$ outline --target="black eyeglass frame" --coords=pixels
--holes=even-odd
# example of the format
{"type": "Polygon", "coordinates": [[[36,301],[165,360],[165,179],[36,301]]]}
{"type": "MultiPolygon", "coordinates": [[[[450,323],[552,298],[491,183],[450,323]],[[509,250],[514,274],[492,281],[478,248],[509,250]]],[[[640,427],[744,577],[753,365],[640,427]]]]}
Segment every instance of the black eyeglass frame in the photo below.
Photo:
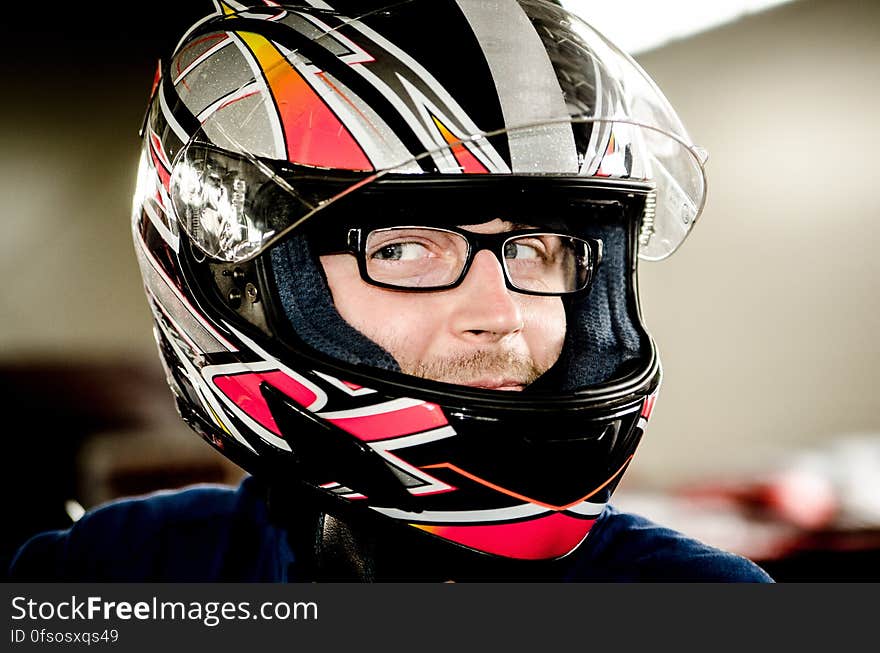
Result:
{"type": "Polygon", "coordinates": [[[324,247],[318,246],[319,255],[344,254],[352,254],[356,257],[361,278],[371,285],[391,290],[406,292],[434,292],[452,289],[460,285],[469,271],[476,253],[484,249],[491,251],[501,264],[507,289],[524,294],[538,296],[570,296],[586,292],[589,289],[602,258],[603,244],[600,239],[575,236],[564,233],[539,229],[523,229],[487,234],[474,232],[452,226],[408,225],[387,225],[383,227],[343,227],[341,231],[345,234],[345,247],[329,246],[326,240],[320,238],[324,247]],[[452,282],[438,286],[409,287],[385,283],[374,279],[370,276],[367,267],[366,237],[372,232],[390,228],[405,229],[425,229],[450,232],[462,236],[468,244],[468,250],[459,276],[452,282]],[[555,292],[544,292],[524,289],[516,286],[512,281],[504,256],[504,246],[511,240],[525,236],[540,236],[552,235],[575,239],[584,242],[588,245],[587,278],[582,288],[569,291],[555,292]]]}

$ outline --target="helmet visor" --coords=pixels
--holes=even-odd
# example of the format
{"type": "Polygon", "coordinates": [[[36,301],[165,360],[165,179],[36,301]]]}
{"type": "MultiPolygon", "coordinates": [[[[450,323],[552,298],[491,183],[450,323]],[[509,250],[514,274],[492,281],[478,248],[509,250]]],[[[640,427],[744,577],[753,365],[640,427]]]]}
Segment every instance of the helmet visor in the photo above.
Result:
{"type": "MultiPolygon", "coordinates": [[[[213,258],[227,262],[239,262],[253,258],[344,197],[357,194],[384,179],[412,176],[402,171],[424,159],[460,155],[472,144],[487,143],[500,137],[513,137],[542,146],[544,129],[559,126],[559,121],[542,124],[481,134],[423,153],[396,167],[368,173],[317,170],[288,163],[259,158],[248,152],[219,148],[204,140],[194,139],[182,149],[172,169],[171,196],[178,225],[201,251],[213,258]]],[[[567,185],[572,181],[590,182],[592,186],[606,182],[616,187],[631,181],[640,190],[647,185],[651,190],[641,221],[638,253],[642,259],[655,260],[666,258],[683,242],[702,210],[705,199],[705,178],[702,165],[695,151],[662,132],[633,123],[572,119],[566,122],[571,129],[588,125],[614,133],[613,142],[623,142],[615,136],[624,133],[629,137],[627,151],[644,153],[642,164],[651,164],[651,173],[578,175],[556,173],[556,179],[567,185]]],[[[611,167],[615,155],[611,153],[603,166],[611,167]]],[[[519,179],[532,175],[508,175],[519,179]]],[[[364,220],[372,220],[376,216],[362,216],[364,220]]]]}

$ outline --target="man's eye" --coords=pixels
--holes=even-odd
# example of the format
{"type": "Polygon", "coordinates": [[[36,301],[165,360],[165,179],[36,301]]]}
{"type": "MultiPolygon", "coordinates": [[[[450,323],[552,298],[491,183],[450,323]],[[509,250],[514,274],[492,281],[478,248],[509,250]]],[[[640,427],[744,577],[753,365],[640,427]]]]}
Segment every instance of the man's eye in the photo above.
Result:
{"type": "Polygon", "coordinates": [[[397,243],[391,243],[378,248],[371,256],[373,259],[398,261],[415,260],[423,258],[428,255],[428,251],[423,245],[413,242],[401,242],[397,243]]]}
{"type": "Polygon", "coordinates": [[[532,259],[541,258],[542,256],[537,247],[520,242],[509,242],[505,244],[504,251],[505,258],[510,259],[532,259]]]}

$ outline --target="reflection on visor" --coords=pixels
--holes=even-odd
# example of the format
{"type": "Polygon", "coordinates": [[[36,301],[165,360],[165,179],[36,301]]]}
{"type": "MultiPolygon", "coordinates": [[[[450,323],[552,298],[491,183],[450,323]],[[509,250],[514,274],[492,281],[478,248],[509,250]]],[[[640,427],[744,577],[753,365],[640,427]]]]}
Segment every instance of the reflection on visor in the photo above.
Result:
{"type": "Polygon", "coordinates": [[[175,166],[171,184],[171,195],[179,223],[199,248],[212,257],[231,262],[241,260],[255,253],[275,232],[255,209],[255,199],[258,189],[267,182],[266,175],[246,159],[230,156],[212,149],[189,147],[175,166]]]}
{"type": "Polygon", "coordinates": [[[308,169],[281,162],[269,163],[243,151],[239,154],[222,150],[199,140],[192,140],[178,155],[172,169],[170,188],[172,202],[178,224],[204,254],[221,261],[240,262],[251,259],[288,234],[304,220],[377,176],[356,174],[331,178],[325,170],[308,169]],[[279,171],[274,170],[270,165],[278,165],[279,171]]]}

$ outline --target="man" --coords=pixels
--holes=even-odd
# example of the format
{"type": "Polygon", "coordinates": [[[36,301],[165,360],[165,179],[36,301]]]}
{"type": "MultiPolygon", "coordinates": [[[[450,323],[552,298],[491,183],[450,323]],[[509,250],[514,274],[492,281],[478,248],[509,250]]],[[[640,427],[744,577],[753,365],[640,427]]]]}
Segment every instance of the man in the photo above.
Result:
{"type": "Polygon", "coordinates": [[[667,101],[639,66],[585,24],[549,0],[367,2],[314,0],[296,4],[217,2],[216,11],[191,27],[159,70],[142,134],[144,142],[133,211],[133,236],[163,362],[182,417],[216,449],[252,473],[238,489],[201,487],[112,503],[89,513],[68,531],[42,534],[23,547],[13,565],[13,577],[82,580],[339,580],[770,581],[755,564],[613,508],[608,501],[642,438],[661,380],[656,348],[641,320],[635,277],[638,259],[656,260],[671,254],[686,237],[704,205],[704,155],[693,144],[667,101]]]}

